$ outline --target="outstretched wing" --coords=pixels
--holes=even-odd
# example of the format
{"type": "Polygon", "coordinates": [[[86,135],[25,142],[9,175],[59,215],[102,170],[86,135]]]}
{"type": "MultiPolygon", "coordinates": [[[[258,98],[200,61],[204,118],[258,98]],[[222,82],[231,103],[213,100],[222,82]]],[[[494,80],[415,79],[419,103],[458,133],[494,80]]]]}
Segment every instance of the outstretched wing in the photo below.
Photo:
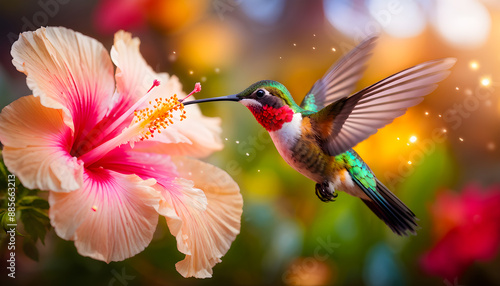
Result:
{"type": "Polygon", "coordinates": [[[317,124],[324,143],[323,147],[326,152],[333,156],[346,151],[376,132],[380,128],[386,125],[405,113],[408,108],[421,102],[425,96],[436,89],[438,83],[449,75],[449,69],[457,62],[453,57],[437,60],[429,61],[399,72],[364,89],[347,98],[343,98],[314,114],[310,115],[317,124]]]}
{"type": "Polygon", "coordinates": [[[363,41],[329,69],[324,76],[315,83],[302,102],[300,106],[307,110],[316,111],[341,98],[346,97],[352,93],[364,70],[367,62],[376,43],[377,37],[370,37],[363,41]]]}

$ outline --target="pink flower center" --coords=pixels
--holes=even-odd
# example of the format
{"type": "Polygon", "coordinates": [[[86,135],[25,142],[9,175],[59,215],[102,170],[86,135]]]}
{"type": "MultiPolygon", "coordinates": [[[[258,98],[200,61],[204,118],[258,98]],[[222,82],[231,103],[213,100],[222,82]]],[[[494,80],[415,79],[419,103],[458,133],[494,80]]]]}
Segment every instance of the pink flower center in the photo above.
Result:
{"type": "Polygon", "coordinates": [[[181,100],[178,100],[175,94],[169,98],[158,98],[152,99],[151,91],[154,87],[159,86],[160,82],[155,80],[152,86],[145,95],[141,98],[109,126],[107,130],[113,131],[125,122],[130,119],[131,115],[134,115],[130,125],[122,130],[120,134],[104,142],[78,158],[83,161],[86,166],[93,164],[113,149],[123,144],[130,143],[132,147],[134,142],[146,140],[154,137],[155,132],[161,133],[161,130],[174,123],[174,111],[178,111],[182,112],[179,116],[181,121],[187,117],[186,116],[182,102],[188,97],[201,90],[201,86],[198,82],[195,86],[194,90],[181,100]],[[149,106],[145,108],[136,110],[141,106],[149,100],[149,106]]]}

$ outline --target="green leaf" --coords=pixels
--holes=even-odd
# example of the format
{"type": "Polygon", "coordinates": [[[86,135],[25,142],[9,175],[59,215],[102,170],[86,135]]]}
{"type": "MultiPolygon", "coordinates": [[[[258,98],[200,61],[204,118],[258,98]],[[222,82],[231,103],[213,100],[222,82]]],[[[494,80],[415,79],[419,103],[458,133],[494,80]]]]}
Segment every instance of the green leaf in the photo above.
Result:
{"type": "Polygon", "coordinates": [[[45,209],[49,209],[49,203],[44,199],[40,197],[36,196],[25,196],[19,201],[19,205],[24,206],[31,206],[34,208],[45,209]]]}
{"type": "Polygon", "coordinates": [[[9,173],[7,169],[2,160],[0,163],[0,180],[3,184],[3,182],[7,182],[8,175],[9,173]]]}
{"type": "Polygon", "coordinates": [[[34,208],[26,208],[21,211],[21,221],[23,222],[25,231],[29,234],[35,243],[39,238],[44,245],[44,239],[46,234],[46,230],[50,228],[50,221],[46,212],[40,209],[34,208]]]}
{"type": "Polygon", "coordinates": [[[23,250],[26,255],[27,256],[33,260],[38,262],[39,260],[39,253],[35,243],[32,239],[26,238],[25,238],[23,242],[23,250]]]}

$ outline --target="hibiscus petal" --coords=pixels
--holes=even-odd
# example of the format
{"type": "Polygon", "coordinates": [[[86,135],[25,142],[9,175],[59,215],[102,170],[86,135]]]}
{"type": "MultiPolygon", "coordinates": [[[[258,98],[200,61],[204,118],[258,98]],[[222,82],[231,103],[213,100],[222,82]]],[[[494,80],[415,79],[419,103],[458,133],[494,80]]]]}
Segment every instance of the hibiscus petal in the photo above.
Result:
{"type": "Polygon", "coordinates": [[[87,128],[94,126],[105,114],[110,104],[114,89],[113,68],[108,54],[101,43],[80,33],[61,27],[48,27],[39,29],[33,32],[25,32],[21,34],[19,40],[14,43],[12,47],[13,64],[20,71],[26,74],[28,87],[33,91],[33,95],[41,98],[41,105],[52,108],[63,109],[65,116],[65,123],[76,131],[77,136],[87,128]]]}
{"type": "Polygon", "coordinates": [[[125,145],[111,151],[104,157],[98,161],[100,167],[124,174],[135,174],[145,180],[153,177],[156,181],[164,186],[169,186],[179,175],[175,166],[169,156],[161,154],[137,152],[127,145],[125,145]]]}
{"type": "MultiPolygon", "coordinates": [[[[113,62],[117,67],[115,76],[118,94],[120,98],[118,102],[122,105],[117,107],[121,110],[130,107],[133,103],[146,94],[153,84],[154,80],[160,80],[160,75],[154,72],[142,56],[139,50],[140,40],[132,37],[131,33],[120,31],[115,34],[114,44],[111,50],[111,58],[113,62]]],[[[161,73],[161,83],[168,80],[168,74],[161,73]]]]}
{"type": "Polygon", "coordinates": [[[175,265],[178,272],[185,277],[193,277],[202,278],[211,277],[213,267],[228,250],[240,230],[240,226],[243,202],[238,186],[227,173],[209,164],[192,159],[182,158],[175,158],[174,161],[181,176],[185,178],[177,181],[180,188],[176,190],[163,191],[164,205],[175,209],[175,214],[166,215],[167,222],[171,233],[176,237],[179,250],[186,254],[186,258],[175,265]],[[203,190],[205,196],[203,196],[201,190],[203,190]],[[205,207],[205,197],[207,203],[205,207]]]}
{"type": "Polygon", "coordinates": [[[140,252],[151,242],[158,220],[158,214],[156,210],[161,195],[153,187],[155,180],[143,180],[134,175],[126,175],[103,169],[98,168],[86,172],[84,183],[81,189],[70,193],[59,193],[51,192],[49,197],[50,209],[49,215],[52,225],[59,236],[67,240],[74,240],[76,248],[81,255],[108,262],[113,261],[120,261],[130,257],[140,252]]]}
{"type": "Polygon", "coordinates": [[[60,192],[69,192],[80,188],[83,180],[83,163],[69,154],[72,142],[72,130],[64,123],[61,109],[53,109],[42,106],[39,98],[32,96],[25,96],[15,101],[3,109],[0,115],[0,140],[5,146],[2,153],[6,164],[10,171],[17,175],[25,186],[32,189],[50,190],[60,192]]]}

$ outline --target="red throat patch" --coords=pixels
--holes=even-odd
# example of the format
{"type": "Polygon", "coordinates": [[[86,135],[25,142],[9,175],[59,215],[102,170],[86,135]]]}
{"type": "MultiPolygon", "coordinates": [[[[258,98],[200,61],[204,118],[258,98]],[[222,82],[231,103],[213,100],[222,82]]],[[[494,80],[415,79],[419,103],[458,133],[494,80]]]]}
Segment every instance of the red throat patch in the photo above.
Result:
{"type": "Polygon", "coordinates": [[[251,111],[258,122],[268,131],[275,131],[281,129],[284,123],[292,121],[294,113],[292,109],[285,105],[277,109],[270,106],[265,105],[261,107],[248,106],[249,110],[251,111]]]}

